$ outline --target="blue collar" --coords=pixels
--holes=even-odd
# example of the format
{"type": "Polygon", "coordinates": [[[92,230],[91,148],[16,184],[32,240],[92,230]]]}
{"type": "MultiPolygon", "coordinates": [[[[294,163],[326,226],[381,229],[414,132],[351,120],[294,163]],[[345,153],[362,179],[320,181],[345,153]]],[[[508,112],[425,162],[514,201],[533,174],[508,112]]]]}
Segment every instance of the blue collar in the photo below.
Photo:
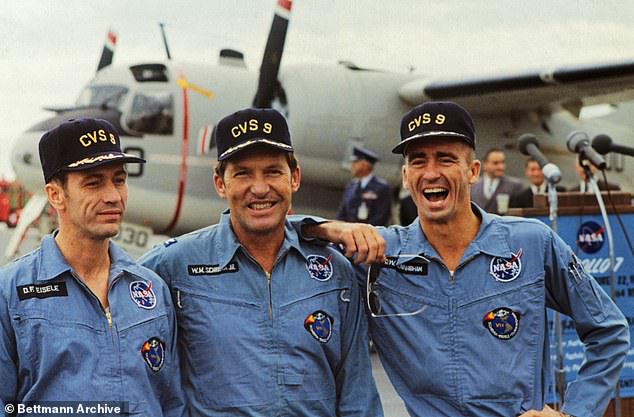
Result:
{"type": "MultiPolygon", "coordinates": [[[[221,230],[217,230],[217,237],[216,241],[215,252],[218,256],[221,268],[226,267],[234,258],[238,249],[242,250],[245,254],[248,253],[245,247],[239,242],[232,229],[230,220],[231,218],[230,211],[226,210],[221,215],[220,220],[217,226],[221,230]]],[[[284,240],[280,248],[278,255],[278,259],[292,249],[295,249],[306,260],[308,255],[307,255],[301,246],[300,239],[296,230],[292,226],[290,222],[286,218],[284,228],[284,240]]]]}
{"type": "MultiPolygon", "coordinates": [[[[505,257],[509,256],[511,250],[506,231],[501,217],[486,212],[472,202],[471,205],[473,211],[481,220],[480,228],[475,238],[468,246],[463,256],[463,260],[477,253],[484,253],[492,256],[505,257]]],[[[418,254],[428,258],[435,258],[440,259],[438,255],[425,237],[419,222],[415,222],[404,228],[406,229],[406,236],[399,254],[418,254]]]]}
{"type": "MultiPolygon", "coordinates": [[[[71,268],[65,259],[56,243],[54,238],[57,233],[57,230],[52,234],[46,235],[42,240],[39,255],[39,270],[36,279],[39,281],[46,281],[54,279],[67,272],[71,272],[71,268]]],[[[109,281],[123,271],[136,275],[142,275],[141,267],[132,260],[129,255],[112,242],[109,242],[109,251],[111,264],[110,268],[109,281]]]]}

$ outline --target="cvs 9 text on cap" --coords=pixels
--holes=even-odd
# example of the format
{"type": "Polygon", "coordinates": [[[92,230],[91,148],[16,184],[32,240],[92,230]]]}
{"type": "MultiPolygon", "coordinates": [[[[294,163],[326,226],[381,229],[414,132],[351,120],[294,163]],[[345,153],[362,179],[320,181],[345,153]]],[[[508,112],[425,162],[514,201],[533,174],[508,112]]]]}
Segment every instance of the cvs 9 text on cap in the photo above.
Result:
{"type": "MultiPolygon", "coordinates": [[[[230,131],[233,137],[236,138],[250,131],[254,132],[260,130],[259,121],[256,119],[250,119],[250,120],[243,122],[233,126],[230,131]]],[[[261,129],[264,133],[269,134],[272,132],[273,127],[271,123],[265,122],[261,129]]]]}
{"type": "Polygon", "coordinates": [[[440,113],[435,115],[435,117],[429,113],[422,113],[416,117],[411,120],[408,124],[408,128],[410,132],[414,130],[422,125],[427,124],[434,123],[438,125],[442,125],[446,120],[446,116],[440,113]]]}

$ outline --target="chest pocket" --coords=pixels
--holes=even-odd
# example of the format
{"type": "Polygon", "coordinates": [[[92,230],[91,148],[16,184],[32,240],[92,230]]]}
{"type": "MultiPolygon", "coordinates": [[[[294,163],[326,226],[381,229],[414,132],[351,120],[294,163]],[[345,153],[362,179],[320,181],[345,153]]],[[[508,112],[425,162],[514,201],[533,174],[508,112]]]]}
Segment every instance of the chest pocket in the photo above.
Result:
{"type": "Polygon", "coordinates": [[[273,370],[267,364],[273,350],[272,330],[267,306],[264,300],[257,301],[243,293],[226,289],[191,286],[175,283],[177,317],[179,325],[179,346],[181,354],[185,357],[184,373],[189,373],[197,399],[205,406],[216,409],[264,404],[271,401],[270,388],[274,386],[273,370]]]}
{"type": "Polygon", "coordinates": [[[121,367],[123,388],[122,394],[129,406],[130,414],[161,415],[161,403],[165,409],[178,405],[179,397],[173,394],[180,391],[180,381],[175,371],[177,356],[173,351],[172,340],[175,336],[172,332],[168,318],[168,314],[164,311],[144,310],[138,309],[136,317],[128,322],[117,327],[119,338],[119,351],[121,359],[121,367]]]}
{"type": "Polygon", "coordinates": [[[414,315],[395,317],[368,317],[372,337],[382,353],[382,358],[397,375],[420,375],[420,378],[397,378],[392,382],[399,390],[414,393],[419,396],[432,396],[436,398],[449,398],[455,391],[455,379],[452,373],[450,347],[455,330],[448,314],[449,302],[439,287],[441,278],[409,274],[402,274],[392,270],[384,270],[374,288],[381,307],[381,314],[398,314],[420,312],[414,315]],[[404,340],[412,337],[416,338],[416,343],[394,343],[395,340],[404,340]],[[417,358],[414,360],[403,360],[403,358],[417,358]]]}
{"type": "Polygon", "coordinates": [[[279,326],[276,339],[280,349],[283,353],[281,366],[278,372],[278,383],[282,384],[285,395],[290,400],[317,400],[334,399],[336,395],[334,375],[342,358],[343,332],[354,330],[345,328],[346,318],[352,297],[359,297],[358,291],[351,292],[351,284],[335,277],[326,282],[316,282],[311,278],[308,286],[295,290],[279,307],[279,326]]]}
{"type": "Polygon", "coordinates": [[[70,401],[96,398],[117,401],[116,395],[119,391],[113,382],[116,372],[111,363],[117,363],[113,339],[109,334],[106,317],[82,317],[82,313],[76,312],[76,318],[72,318],[67,312],[59,311],[66,309],[64,305],[45,305],[39,300],[29,306],[19,306],[10,313],[16,332],[17,350],[22,374],[26,375],[20,394],[27,400],[32,397],[41,400],[58,400],[62,397],[70,401]],[[65,379],[64,375],[74,375],[65,379]]]}
{"type": "Polygon", "coordinates": [[[461,383],[467,403],[472,400],[476,403],[482,401],[514,404],[518,404],[518,398],[531,398],[536,380],[541,380],[541,369],[537,369],[537,363],[543,356],[544,333],[543,329],[546,324],[544,277],[543,272],[521,283],[517,281],[496,286],[497,291],[491,291],[476,298],[457,302],[455,315],[456,331],[454,336],[456,340],[456,354],[462,364],[459,373],[461,383]]]}

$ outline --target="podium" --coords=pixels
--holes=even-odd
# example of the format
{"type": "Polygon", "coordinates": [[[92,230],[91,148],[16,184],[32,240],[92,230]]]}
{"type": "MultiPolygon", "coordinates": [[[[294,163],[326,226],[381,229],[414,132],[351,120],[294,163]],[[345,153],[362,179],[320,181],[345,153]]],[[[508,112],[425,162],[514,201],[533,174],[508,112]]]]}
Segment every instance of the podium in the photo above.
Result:
{"type": "MultiPolygon", "coordinates": [[[[586,271],[593,275],[607,294],[611,294],[611,273],[607,239],[605,235],[604,224],[594,193],[563,192],[558,194],[558,233],[565,242],[569,244],[581,261],[586,271]]],[[[634,209],[630,192],[602,192],[612,231],[615,257],[615,274],[616,302],[630,324],[630,332],[634,334],[632,326],[634,322],[634,260],[620,223],[634,242],[634,209]]],[[[583,346],[577,336],[571,319],[562,314],[564,349],[564,365],[567,383],[574,379],[584,356],[583,346]]],[[[628,353],[620,378],[621,412],[622,417],[634,417],[634,353],[628,353]]],[[[507,215],[537,218],[550,226],[548,201],[546,194],[535,194],[533,201],[534,208],[509,209],[507,215]]],[[[555,338],[550,336],[552,364],[555,364],[555,338]]],[[[604,417],[614,416],[614,400],[611,400],[604,417]]],[[[547,400],[550,404],[555,401],[554,391],[551,386],[547,400]]],[[[552,333],[554,315],[549,309],[549,325],[552,333]]]]}

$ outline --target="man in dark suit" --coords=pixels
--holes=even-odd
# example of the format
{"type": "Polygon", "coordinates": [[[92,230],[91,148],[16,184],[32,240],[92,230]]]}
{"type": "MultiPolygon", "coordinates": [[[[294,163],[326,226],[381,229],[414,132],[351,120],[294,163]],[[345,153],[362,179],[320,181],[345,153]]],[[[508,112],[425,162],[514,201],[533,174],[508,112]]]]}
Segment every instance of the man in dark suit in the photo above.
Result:
{"type": "Polygon", "coordinates": [[[391,192],[390,187],[386,181],[373,175],[373,168],[375,163],[381,159],[375,152],[365,148],[355,146],[353,150],[351,170],[354,178],[346,187],[336,215],[336,219],[351,222],[367,223],[378,226],[386,226],[389,220],[391,209],[391,192]]]}
{"type": "Polygon", "coordinates": [[[472,200],[487,212],[498,214],[504,214],[509,206],[511,197],[520,192],[523,187],[519,179],[505,175],[505,155],[503,150],[496,148],[491,148],[485,155],[483,162],[483,175],[476,183],[471,186],[471,194],[472,200]]]}
{"type": "MultiPolygon", "coordinates": [[[[595,192],[591,188],[586,176],[585,172],[583,168],[580,164],[578,158],[575,165],[575,169],[579,178],[579,183],[575,186],[569,189],[569,191],[586,192],[595,192]]],[[[604,180],[598,178],[596,174],[597,168],[593,165],[589,164],[591,171],[600,191],[612,190],[616,191],[620,190],[620,185],[609,182],[606,183],[604,180]]]]}
{"type": "MultiPolygon", "coordinates": [[[[533,207],[533,198],[534,194],[546,194],[548,189],[543,172],[538,163],[533,157],[526,159],[525,168],[525,175],[529,182],[529,186],[513,196],[511,196],[510,207],[525,208],[533,207]]],[[[557,191],[565,191],[564,187],[557,185],[556,187],[557,191]]]]}

